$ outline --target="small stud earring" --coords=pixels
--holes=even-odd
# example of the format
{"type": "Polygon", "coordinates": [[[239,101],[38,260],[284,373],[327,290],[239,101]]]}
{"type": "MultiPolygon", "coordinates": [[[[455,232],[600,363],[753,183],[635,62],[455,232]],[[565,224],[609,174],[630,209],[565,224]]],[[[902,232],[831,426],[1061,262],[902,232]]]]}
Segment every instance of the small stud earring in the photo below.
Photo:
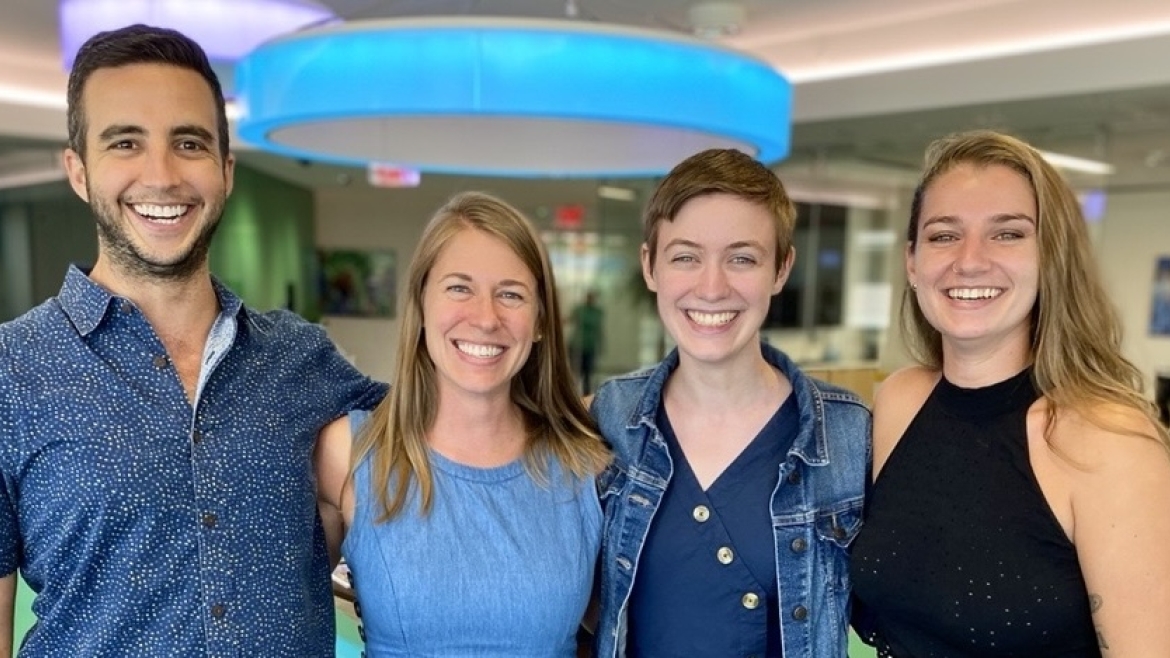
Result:
{"type": "Polygon", "coordinates": [[[911,289],[916,292],[917,292],[917,288],[918,290],[916,283],[911,282],[910,285],[911,289]]]}

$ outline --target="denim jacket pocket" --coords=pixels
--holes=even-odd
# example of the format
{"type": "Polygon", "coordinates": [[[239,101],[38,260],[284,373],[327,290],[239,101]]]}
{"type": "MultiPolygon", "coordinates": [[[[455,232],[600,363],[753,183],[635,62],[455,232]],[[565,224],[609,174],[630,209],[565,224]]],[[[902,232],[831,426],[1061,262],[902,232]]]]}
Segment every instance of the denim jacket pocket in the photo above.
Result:
{"type": "Polygon", "coordinates": [[[862,523],[862,505],[860,500],[833,511],[823,511],[818,514],[815,522],[817,535],[821,541],[830,542],[843,549],[848,549],[860,530],[862,523]]]}
{"type": "Polygon", "coordinates": [[[821,565],[825,584],[829,592],[841,593],[841,596],[833,595],[834,599],[841,598],[837,602],[840,619],[847,619],[848,611],[848,593],[851,588],[849,569],[849,547],[859,532],[862,520],[862,506],[860,500],[834,511],[827,510],[818,513],[815,522],[815,533],[820,546],[826,550],[821,565]]]}

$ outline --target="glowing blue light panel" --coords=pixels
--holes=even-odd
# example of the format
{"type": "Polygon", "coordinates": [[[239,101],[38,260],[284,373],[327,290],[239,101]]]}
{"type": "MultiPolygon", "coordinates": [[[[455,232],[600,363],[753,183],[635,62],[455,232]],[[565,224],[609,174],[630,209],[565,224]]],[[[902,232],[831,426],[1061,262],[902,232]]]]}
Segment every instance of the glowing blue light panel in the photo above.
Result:
{"type": "Polygon", "coordinates": [[[709,147],[736,147],[769,164],[783,158],[789,151],[791,85],[767,63],[727,48],[675,34],[572,21],[438,18],[410,20],[367,21],[308,30],[266,43],[247,55],[236,69],[241,115],[237,132],[257,147],[293,157],[360,165],[373,161],[393,162],[427,171],[520,176],[633,176],[662,174],[690,154],[709,147]]]}

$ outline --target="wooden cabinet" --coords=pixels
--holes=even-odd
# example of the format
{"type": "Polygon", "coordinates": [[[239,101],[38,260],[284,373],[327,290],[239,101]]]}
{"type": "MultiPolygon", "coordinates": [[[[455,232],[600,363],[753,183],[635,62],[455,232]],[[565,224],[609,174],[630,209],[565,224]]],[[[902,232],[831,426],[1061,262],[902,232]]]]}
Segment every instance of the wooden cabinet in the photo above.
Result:
{"type": "Polygon", "coordinates": [[[867,406],[872,406],[873,396],[876,385],[884,378],[884,373],[875,366],[859,366],[835,365],[833,366],[818,366],[802,368],[805,374],[815,378],[855,392],[864,401],[867,406]]]}

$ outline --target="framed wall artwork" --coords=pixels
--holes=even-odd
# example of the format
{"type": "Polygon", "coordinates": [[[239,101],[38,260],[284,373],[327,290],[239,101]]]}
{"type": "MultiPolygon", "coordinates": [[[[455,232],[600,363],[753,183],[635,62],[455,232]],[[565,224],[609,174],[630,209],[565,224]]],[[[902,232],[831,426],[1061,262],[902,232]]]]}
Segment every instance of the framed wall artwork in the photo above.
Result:
{"type": "Polygon", "coordinates": [[[1152,335],[1170,336],[1170,256],[1161,256],[1156,259],[1151,299],[1151,308],[1150,331],[1152,335]]]}
{"type": "Polygon", "coordinates": [[[396,254],[393,250],[379,251],[355,250],[322,250],[318,252],[320,303],[321,312],[326,315],[333,315],[393,318],[396,313],[396,254]]]}

